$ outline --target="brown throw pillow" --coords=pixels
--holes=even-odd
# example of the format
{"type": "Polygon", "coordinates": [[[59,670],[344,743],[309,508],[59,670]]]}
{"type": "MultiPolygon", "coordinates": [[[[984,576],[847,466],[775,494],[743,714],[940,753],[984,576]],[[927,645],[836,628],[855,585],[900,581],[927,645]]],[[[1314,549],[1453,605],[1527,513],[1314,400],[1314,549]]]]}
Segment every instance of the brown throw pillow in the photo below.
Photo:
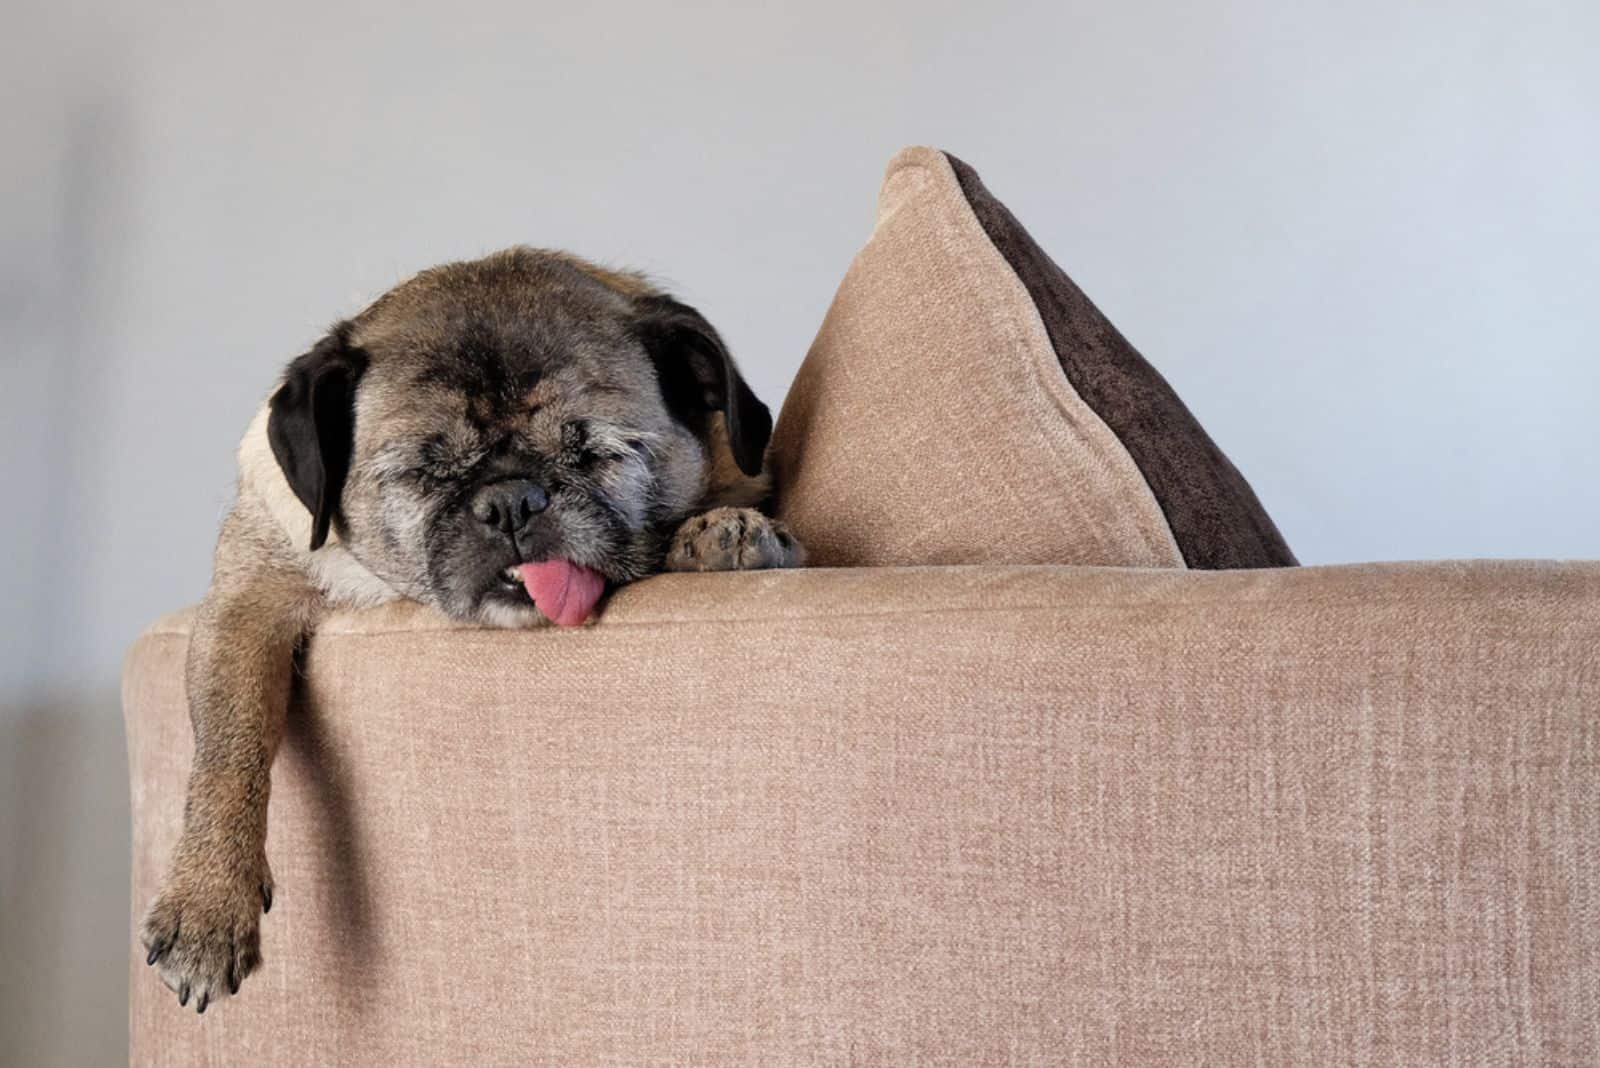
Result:
{"type": "Polygon", "coordinates": [[[779,513],[803,540],[816,567],[964,563],[1025,563],[1222,568],[1288,566],[1296,561],[1248,485],[1163,380],[1044,252],[966,164],[937,150],[910,147],[891,160],[880,196],[875,231],[849,269],[784,405],[774,436],[779,513]]]}

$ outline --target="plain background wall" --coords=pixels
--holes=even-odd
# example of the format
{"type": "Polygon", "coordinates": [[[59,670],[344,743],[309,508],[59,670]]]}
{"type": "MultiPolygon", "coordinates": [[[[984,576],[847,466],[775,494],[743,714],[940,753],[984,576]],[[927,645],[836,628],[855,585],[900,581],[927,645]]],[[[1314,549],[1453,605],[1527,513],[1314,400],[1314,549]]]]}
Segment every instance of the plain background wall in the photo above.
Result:
{"type": "Polygon", "coordinates": [[[121,651],[144,623],[202,593],[215,525],[231,494],[232,447],[276,371],[330,323],[414,268],[519,242],[560,246],[659,273],[723,329],[759,392],[776,408],[870,219],[883,163],[903,143],[931,143],[962,155],[1169,379],[1250,479],[1304,562],[1457,556],[1599,556],[1595,405],[1600,399],[1600,7],[1590,1],[1420,4],[1126,3],[482,4],[277,3],[213,7],[29,0],[9,6],[0,58],[5,159],[0,213],[6,523],[0,525],[5,649],[0,677],[0,1048],[7,1063],[110,1063],[123,1055],[127,953],[127,786],[116,687],[121,651]]]}

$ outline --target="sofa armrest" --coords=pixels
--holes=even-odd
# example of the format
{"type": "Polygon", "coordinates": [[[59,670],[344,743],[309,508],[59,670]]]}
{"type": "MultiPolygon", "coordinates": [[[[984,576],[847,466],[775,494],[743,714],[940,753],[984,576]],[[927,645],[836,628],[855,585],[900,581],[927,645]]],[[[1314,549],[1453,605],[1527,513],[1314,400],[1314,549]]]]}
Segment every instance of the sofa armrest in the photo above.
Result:
{"type": "MultiPolygon", "coordinates": [[[[274,782],[268,850],[279,893],[263,927],[264,967],[198,1022],[134,959],[131,1017],[134,1062],[272,1059],[275,1063],[1026,1062],[1142,1063],[1595,1062],[1600,1046],[1600,564],[1443,563],[1228,572],[987,566],[659,577],[621,591],[587,629],[508,632],[464,628],[407,604],[331,618],[310,645],[274,782]]],[[[183,613],[154,625],[129,652],[124,684],[133,794],[135,917],[153,895],[180,825],[191,740],[182,680],[190,617],[183,613]]]]}

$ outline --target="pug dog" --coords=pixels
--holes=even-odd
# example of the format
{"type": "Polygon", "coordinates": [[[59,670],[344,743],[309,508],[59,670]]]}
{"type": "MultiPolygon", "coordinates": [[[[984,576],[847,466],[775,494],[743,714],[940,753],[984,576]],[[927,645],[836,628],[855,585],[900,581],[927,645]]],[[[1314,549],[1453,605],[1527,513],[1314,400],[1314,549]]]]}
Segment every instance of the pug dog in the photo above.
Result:
{"type": "Polygon", "coordinates": [[[482,259],[427,269],[394,288],[293,360],[240,443],[237,500],[221,525],[211,585],[197,612],[185,673],[195,745],[181,834],[165,882],[141,924],[146,959],[184,1006],[193,998],[199,1011],[239,985],[260,964],[259,921],[273,903],[274,883],[265,852],[271,767],[284,727],[294,656],[325,612],[410,597],[460,620],[494,627],[575,626],[587,621],[606,590],[658,572],[794,567],[804,552],[784,526],[759,510],[770,494],[765,460],[772,417],[743,380],[726,346],[705,317],[636,274],[599,267],[566,253],[518,247],[482,259]]]}

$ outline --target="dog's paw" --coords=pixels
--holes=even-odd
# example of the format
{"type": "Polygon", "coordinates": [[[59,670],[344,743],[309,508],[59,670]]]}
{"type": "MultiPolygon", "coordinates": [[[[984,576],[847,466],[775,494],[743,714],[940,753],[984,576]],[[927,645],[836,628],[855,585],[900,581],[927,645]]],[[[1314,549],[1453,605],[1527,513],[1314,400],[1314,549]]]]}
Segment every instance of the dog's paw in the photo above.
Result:
{"type": "Polygon", "coordinates": [[[729,507],[716,509],[691,518],[680,526],[670,543],[664,566],[667,571],[724,571],[798,567],[804,564],[804,550],[785,525],[754,509],[729,507]]]}
{"type": "Polygon", "coordinates": [[[264,857],[240,870],[230,870],[226,865],[206,863],[191,855],[175,864],[172,876],[150,907],[141,928],[141,942],[146,952],[146,963],[157,967],[163,983],[177,994],[180,1005],[187,1005],[192,997],[199,1013],[225,994],[237,994],[241,983],[260,963],[259,918],[272,905],[273,881],[264,857]]]}

